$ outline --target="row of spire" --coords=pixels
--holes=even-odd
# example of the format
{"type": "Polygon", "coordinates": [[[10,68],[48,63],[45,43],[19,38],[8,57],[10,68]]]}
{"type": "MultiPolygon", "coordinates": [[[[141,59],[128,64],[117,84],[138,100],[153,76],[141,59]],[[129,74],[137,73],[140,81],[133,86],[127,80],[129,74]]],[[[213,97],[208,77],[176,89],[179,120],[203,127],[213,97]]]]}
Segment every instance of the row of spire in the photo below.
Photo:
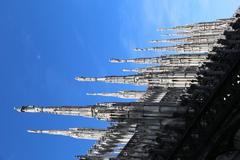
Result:
{"type": "Polygon", "coordinates": [[[81,81],[100,82],[143,85],[148,87],[146,91],[135,91],[131,90],[127,91],[95,93],[89,93],[86,95],[103,96],[108,96],[131,99],[137,99],[137,102],[109,102],[86,106],[51,106],[47,107],[35,106],[25,106],[15,109],[19,112],[29,112],[36,113],[40,112],[53,114],[64,115],[79,116],[98,119],[112,122],[110,127],[106,129],[75,128],[71,128],[64,130],[27,130],[31,133],[36,133],[69,136],[75,138],[97,140],[97,142],[88,152],[85,156],[78,156],[79,159],[104,159],[115,158],[120,156],[132,159],[147,159],[148,153],[143,152],[149,146],[157,145],[156,139],[157,135],[162,134],[166,141],[172,141],[162,130],[163,126],[180,126],[184,125],[183,120],[175,117],[175,115],[186,113],[187,108],[180,107],[180,95],[185,92],[183,91],[192,84],[197,84],[196,77],[202,75],[195,75],[202,63],[209,62],[207,58],[209,53],[214,54],[212,51],[213,47],[218,46],[217,42],[220,38],[224,39],[223,32],[230,29],[229,24],[236,20],[232,17],[211,22],[206,22],[183,26],[178,26],[171,28],[159,28],[158,31],[171,30],[178,31],[174,33],[164,33],[161,35],[174,36],[187,36],[168,39],[152,40],[151,43],[156,43],[173,42],[178,44],[171,46],[161,46],[146,48],[136,48],[135,51],[171,51],[182,52],[182,54],[177,54],[163,55],[156,57],[152,57],[129,59],[111,59],[109,62],[116,63],[156,64],[158,66],[153,66],[135,69],[125,69],[122,71],[138,72],[134,75],[118,76],[90,77],[77,76],[74,80],[81,81]]]}

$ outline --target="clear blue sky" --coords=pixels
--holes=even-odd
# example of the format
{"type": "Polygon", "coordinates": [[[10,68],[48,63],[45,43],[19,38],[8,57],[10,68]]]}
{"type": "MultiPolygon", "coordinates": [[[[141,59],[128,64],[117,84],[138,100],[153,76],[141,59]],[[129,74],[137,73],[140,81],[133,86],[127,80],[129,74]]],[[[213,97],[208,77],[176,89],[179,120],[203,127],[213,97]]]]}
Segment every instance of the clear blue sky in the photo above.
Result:
{"type": "Polygon", "coordinates": [[[74,77],[78,75],[91,76],[120,75],[122,68],[133,68],[137,65],[113,64],[108,63],[109,58],[126,58],[130,57],[160,55],[150,53],[142,54],[133,52],[131,48],[151,46],[146,41],[160,37],[156,31],[156,27],[166,27],[183,24],[229,17],[240,4],[240,0],[33,0],[0,0],[0,83],[0,120],[1,124],[0,135],[0,160],[69,160],[74,159],[74,155],[84,154],[95,141],[79,140],[60,136],[40,135],[27,133],[26,129],[62,129],[74,127],[106,127],[107,123],[85,118],[39,114],[16,113],[12,108],[24,105],[83,105],[106,101],[120,101],[120,99],[84,96],[86,92],[116,91],[127,89],[139,89],[139,88],[126,85],[116,85],[100,83],[83,83],[75,81],[74,77]]]}

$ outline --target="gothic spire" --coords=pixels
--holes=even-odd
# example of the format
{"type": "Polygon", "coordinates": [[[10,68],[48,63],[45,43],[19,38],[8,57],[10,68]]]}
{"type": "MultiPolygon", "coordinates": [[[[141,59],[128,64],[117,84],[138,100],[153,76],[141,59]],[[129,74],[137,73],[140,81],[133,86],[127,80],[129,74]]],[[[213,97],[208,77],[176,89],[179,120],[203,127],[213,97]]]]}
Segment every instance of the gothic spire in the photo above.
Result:
{"type": "Polygon", "coordinates": [[[25,112],[38,113],[40,112],[53,114],[64,115],[80,116],[85,117],[90,117],[90,118],[94,117],[93,110],[92,106],[83,107],[79,106],[61,106],[63,107],[56,106],[58,107],[52,106],[47,107],[33,106],[23,106],[20,108],[15,109],[19,112],[25,112]]]}
{"type": "Polygon", "coordinates": [[[139,80],[139,84],[137,81],[138,81],[139,77],[142,77],[142,75],[130,75],[128,76],[113,76],[97,77],[85,77],[79,76],[75,77],[75,80],[80,81],[97,82],[101,82],[114,83],[131,84],[143,85],[147,85],[147,83],[141,82],[139,80]]]}
{"type": "Polygon", "coordinates": [[[78,128],[70,128],[67,130],[28,130],[28,132],[33,133],[45,134],[60,135],[67,136],[79,139],[83,139],[96,140],[101,138],[106,133],[106,129],[94,129],[78,128]]]}
{"type": "MultiPolygon", "coordinates": [[[[194,78],[195,80],[195,73],[176,72],[177,73],[172,72],[174,73],[161,73],[157,74],[151,73],[134,75],[122,76],[111,76],[101,77],[101,82],[103,78],[104,80],[104,82],[111,83],[129,84],[138,85],[147,85],[151,86],[168,87],[185,87],[189,85],[194,78]]],[[[99,78],[80,77],[79,77],[74,78],[79,81],[92,81],[93,78],[95,83],[96,80],[97,82],[99,78]]]]}
{"type": "MultiPolygon", "coordinates": [[[[109,106],[91,105],[93,106],[88,106],[84,107],[80,106],[61,106],[63,107],[55,106],[57,107],[52,106],[48,107],[30,106],[25,106],[15,109],[19,112],[28,112],[35,113],[40,112],[53,114],[64,115],[78,116],[92,118],[96,118],[102,120],[108,120],[112,118],[110,118],[111,112],[106,113],[106,108],[109,106]]],[[[111,109],[114,110],[114,109],[115,108],[111,109]]]]}
{"type": "Polygon", "coordinates": [[[188,32],[190,31],[186,31],[171,33],[162,33],[159,35],[164,36],[193,36],[208,35],[222,35],[224,31],[225,30],[219,29],[215,29],[213,30],[205,30],[199,31],[199,30],[188,32]]]}
{"type": "MultiPolygon", "coordinates": [[[[74,106],[67,107],[69,106],[57,107],[52,107],[54,106],[48,107],[24,106],[20,108],[15,109],[20,112],[33,112],[31,113],[41,112],[53,114],[66,115],[79,116],[91,118],[96,118],[100,120],[104,120],[107,121],[117,119],[120,117],[122,118],[126,118],[131,115],[128,112],[131,110],[142,109],[138,107],[137,108],[134,106],[138,105],[136,106],[140,105],[137,103],[111,102],[108,102],[104,103],[99,103],[96,105],[88,106],[84,107],[76,106],[72,107],[74,106]]],[[[135,115],[137,114],[132,114],[135,115]]]]}
{"type": "Polygon", "coordinates": [[[173,55],[175,54],[169,55],[165,55],[158,57],[137,58],[133,59],[111,59],[110,62],[115,63],[130,63],[147,64],[160,64],[166,66],[184,66],[182,65],[191,66],[199,66],[200,63],[208,61],[206,60],[207,54],[203,53],[199,54],[181,54],[173,55]]]}
{"type": "Polygon", "coordinates": [[[209,22],[204,22],[192,24],[188,25],[178,26],[170,28],[159,28],[158,31],[171,30],[201,30],[218,29],[224,29],[228,26],[231,21],[232,23],[232,20],[230,19],[228,20],[221,20],[209,22]]]}
{"type": "Polygon", "coordinates": [[[121,98],[130,99],[137,99],[141,98],[144,94],[146,92],[142,91],[136,91],[128,90],[130,91],[126,91],[112,92],[96,93],[87,93],[87,95],[92,95],[96,96],[94,95],[101,96],[108,96],[121,98]]]}
{"type": "Polygon", "coordinates": [[[153,51],[157,52],[162,51],[174,51],[184,53],[184,52],[191,53],[189,52],[194,53],[205,53],[211,51],[213,46],[214,46],[214,43],[200,43],[202,44],[196,43],[192,43],[190,44],[177,44],[173,46],[162,46],[158,47],[142,48],[135,48],[134,51],[153,51]]]}
{"type": "Polygon", "coordinates": [[[197,67],[195,66],[164,66],[160,65],[162,66],[157,66],[141,68],[133,69],[123,69],[123,71],[128,72],[147,73],[158,73],[175,72],[190,72],[195,73],[197,71],[197,67]]]}
{"type": "Polygon", "coordinates": [[[216,43],[217,41],[218,38],[219,40],[220,35],[196,35],[198,36],[194,35],[196,36],[185,37],[177,38],[169,39],[153,40],[149,41],[152,43],[170,42],[176,43],[174,42],[190,43],[216,43]]]}

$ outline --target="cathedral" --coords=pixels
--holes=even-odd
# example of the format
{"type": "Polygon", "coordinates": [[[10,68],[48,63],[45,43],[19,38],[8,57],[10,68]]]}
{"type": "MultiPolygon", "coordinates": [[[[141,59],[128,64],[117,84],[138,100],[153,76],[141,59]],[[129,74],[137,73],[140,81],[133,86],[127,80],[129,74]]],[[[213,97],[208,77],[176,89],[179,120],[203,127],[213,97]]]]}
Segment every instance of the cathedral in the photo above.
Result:
{"type": "Polygon", "coordinates": [[[159,28],[162,37],[167,37],[166,39],[154,40],[150,41],[154,47],[146,48],[135,48],[135,52],[162,52],[161,56],[157,57],[150,57],[131,59],[110,59],[110,63],[127,63],[150,64],[154,65],[150,67],[131,69],[124,69],[125,72],[134,72],[136,73],[123,76],[115,76],[93,77],[76,76],[74,80],[81,81],[128,84],[147,87],[146,91],[129,90],[123,91],[96,93],[88,93],[88,95],[99,96],[110,96],[128,99],[136,99],[135,101],[129,102],[100,102],[96,104],[91,104],[87,106],[24,106],[15,109],[19,112],[29,112],[33,113],[40,112],[52,114],[87,117],[110,122],[111,126],[105,129],[85,128],[70,128],[66,130],[27,130],[32,133],[48,134],[68,136],[79,139],[91,139],[97,141],[88,151],[85,155],[77,155],[75,159],[82,160],[185,160],[240,160],[240,102],[239,100],[240,90],[240,9],[239,8],[231,18],[221,19],[210,22],[204,22],[182,26],[178,26],[171,28],[159,28]],[[163,54],[168,51],[173,51],[179,54],[163,54]],[[170,46],[160,45],[162,43],[173,43],[170,46]]]}

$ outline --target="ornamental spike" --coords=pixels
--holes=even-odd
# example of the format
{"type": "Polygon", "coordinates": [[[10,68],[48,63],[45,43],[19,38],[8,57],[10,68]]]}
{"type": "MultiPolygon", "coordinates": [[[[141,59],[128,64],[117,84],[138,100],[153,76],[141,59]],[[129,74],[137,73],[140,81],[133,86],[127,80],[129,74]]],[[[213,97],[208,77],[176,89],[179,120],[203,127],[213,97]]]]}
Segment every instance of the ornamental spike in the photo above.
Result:
{"type": "Polygon", "coordinates": [[[61,106],[63,107],[55,106],[44,107],[36,106],[22,106],[22,107],[15,109],[19,112],[23,112],[38,113],[42,112],[43,113],[47,113],[60,115],[64,115],[79,116],[92,118],[94,117],[93,112],[92,106],[80,107],[82,106],[61,106]]]}
{"type": "Polygon", "coordinates": [[[187,30],[185,31],[190,30],[188,31],[193,30],[201,30],[218,29],[225,29],[231,21],[230,22],[228,21],[214,21],[210,22],[204,22],[198,23],[187,25],[177,26],[170,28],[161,28],[157,29],[157,31],[161,31],[176,30],[187,30]]]}
{"type": "Polygon", "coordinates": [[[101,138],[106,133],[106,129],[96,129],[74,128],[70,128],[67,130],[28,130],[29,133],[44,134],[59,135],[68,136],[73,138],[82,139],[96,140],[101,138]]]}
{"type": "MultiPolygon", "coordinates": [[[[122,59],[117,62],[119,63],[129,63],[146,64],[160,64],[164,66],[199,66],[200,63],[208,61],[206,60],[207,54],[203,53],[199,53],[201,54],[183,54],[173,55],[175,54],[169,55],[163,55],[159,57],[148,57],[144,58],[126,59],[122,59]]],[[[130,71],[134,71],[136,70],[132,70],[130,71]]]]}
{"type": "Polygon", "coordinates": [[[137,99],[141,98],[144,94],[146,92],[142,91],[134,91],[130,90],[128,91],[123,91],[115,92],[111,92],[95,93],[88,93],[88,95],[98,96],[102,96],[115,97],[127,99],[137,99]]]}
{"type": "Polygon", "coordinates": [[[154,52],[163,51],[167,51],[176,50],[177,47],[175,46],[166,46],[162,47],[157,47],[143,48],[135,48],[134,51],[156,51],[154,52]]]}
{"type": "Polygon", "coordinates": [[[183,31],[174,33],[170,33],[164,34],[166,33],[161,33],[160,36],[193,36],[208,35],[222,35],[224,30],[220,29],[210,29],[208,30],[201,30],[187,31],[183,31]]]}
{"type": "Polygon", "coordinates": [[[192,34],[193,33],[187,32],[177,32],[175,33],[167,33],[163,34],[163,33],[159,35],[164,36],[188,36],[192,34]]]}
{"type": "Polygon", "coordinates": [[[142,75],[128,75],[126,76],[107,76],[98,78],[94,77],[96,78],[84,77],[76,78],[76,80],[81,81],[91,81],[95,82],[99,81],[109,83],[113,83],[128,84],[143,85],[147,85],[147,83],[143,82],[142,81],[138,83],[136,82],[140,77],[143,78],[142,75]]]}
{"type": "MultiPolygon", "coordinates": [[[[169,42],[174,43],[178,42],[191,43],[196,43],[200,44],[205,43],[216,43],[217,41],[221,36],[218,34],[213,35],[215,34],[211,35],[196,35],[187,37],[175,38],[169,39],[153,40],[149,42],[154,43],[169,42]]],[[[224,36],[223,37],[224,39],[224,36]]]]}
{"type": "Polygon", "coordinates": [[[213,42],[209,43],[207,42],[203,42],[205,43],[191,43],[181,44],[177,44],[173,46],[163,46],[157,47],[143,48],[139,48],[136,50],[141,51],[152,51],[156,52],[167,51],[174,51],[182,53],[205,53],[211,51],[214,45],[214,43],[213,42]]]}

